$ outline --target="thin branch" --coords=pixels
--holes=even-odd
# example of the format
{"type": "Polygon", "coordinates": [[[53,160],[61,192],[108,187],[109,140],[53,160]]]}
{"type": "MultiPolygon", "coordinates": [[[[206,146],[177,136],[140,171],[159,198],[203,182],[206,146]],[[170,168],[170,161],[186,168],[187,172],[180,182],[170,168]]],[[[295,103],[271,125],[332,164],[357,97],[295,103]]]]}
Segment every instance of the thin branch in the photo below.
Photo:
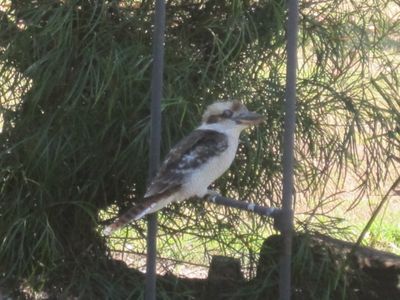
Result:
{"type": "Polygon", "coordinates": [[[354,246],[353,252],[359,246],[375,220],[377,216],[389,198],[390,194],[396,189],[396,187],[400,185],[400,177],[398,177],[381,200],[379,204],[375,209],[366,225],[359,236],[354,246]]]}

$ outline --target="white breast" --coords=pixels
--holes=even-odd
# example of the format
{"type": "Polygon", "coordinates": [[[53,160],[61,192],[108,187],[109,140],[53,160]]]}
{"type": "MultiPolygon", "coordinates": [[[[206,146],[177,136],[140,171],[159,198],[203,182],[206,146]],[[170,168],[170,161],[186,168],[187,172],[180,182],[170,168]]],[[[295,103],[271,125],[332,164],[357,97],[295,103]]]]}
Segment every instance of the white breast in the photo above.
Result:
{"type": "Polygon", "coordinates": [[[226,150],[219,155],[210,159],[210,160],[191,174],[183,188],[184,193],[186,197],[184,198],[188,198],[196,196],[199,197],[204,197],[207,192],[207,188],[229,168],[233,161],[235,157],[238,145],[240,131],[234,131],[230,132],[224,132],[228,137],[228,146],[226,150]]]}

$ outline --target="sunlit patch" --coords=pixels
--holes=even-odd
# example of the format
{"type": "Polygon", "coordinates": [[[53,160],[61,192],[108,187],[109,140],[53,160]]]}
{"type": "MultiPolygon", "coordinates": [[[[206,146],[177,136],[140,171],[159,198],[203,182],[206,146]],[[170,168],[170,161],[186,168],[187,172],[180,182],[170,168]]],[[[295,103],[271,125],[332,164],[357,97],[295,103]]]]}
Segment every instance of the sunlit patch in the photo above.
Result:
{"type": "Polygon", "coordinates": [[[17,28],[22,31],[23,29],[24,31],[27,27],[24,21],[22,20],[18,20],[17,24],[17,28]]]}

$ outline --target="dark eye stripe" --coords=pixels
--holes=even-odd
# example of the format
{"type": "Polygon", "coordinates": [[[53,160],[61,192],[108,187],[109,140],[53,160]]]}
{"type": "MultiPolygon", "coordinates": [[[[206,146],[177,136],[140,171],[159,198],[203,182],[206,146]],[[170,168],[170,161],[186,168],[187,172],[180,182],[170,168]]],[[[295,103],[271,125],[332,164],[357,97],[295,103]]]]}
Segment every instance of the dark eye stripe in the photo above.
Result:
{"type": "Polygon", "coordinates": [[[224,110],[222,114],[222,117],[227,118],[228,118],[232,117],[233,113],[231,110],[227,109],[228,110],[224,110]]]}

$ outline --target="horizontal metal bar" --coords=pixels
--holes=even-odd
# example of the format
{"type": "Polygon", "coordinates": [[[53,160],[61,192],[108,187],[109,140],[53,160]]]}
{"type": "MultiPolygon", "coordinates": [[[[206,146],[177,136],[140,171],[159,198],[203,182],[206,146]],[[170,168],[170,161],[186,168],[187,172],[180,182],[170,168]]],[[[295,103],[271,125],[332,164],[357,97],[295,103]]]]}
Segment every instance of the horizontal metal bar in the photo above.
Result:
{"type": "Polygon", "coordinates": [[[205,196],[206,200],[215,204],[220,205],[231,207],[250,212],[263,216],[267,217],[271,217],[275,218],[280,214],[281,210],[277,208],[271,207],[267,207],[263,206],[253,203],[224,197],[218,194],[211,193],[205,196]]]}

